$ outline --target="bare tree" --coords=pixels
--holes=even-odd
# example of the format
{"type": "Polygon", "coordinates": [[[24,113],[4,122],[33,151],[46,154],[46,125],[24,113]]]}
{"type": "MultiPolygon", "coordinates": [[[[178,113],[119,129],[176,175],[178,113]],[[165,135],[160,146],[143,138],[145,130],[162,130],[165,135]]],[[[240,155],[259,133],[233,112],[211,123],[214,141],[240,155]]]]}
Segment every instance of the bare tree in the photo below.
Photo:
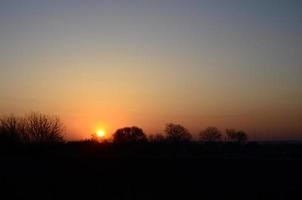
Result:
{"type": "Polygon", "coordinates": [[[113,134],[113,139],[114,143],[121,143],[138,142],[143,142],[147,141],[147,138],[145,134],[142,129],[134,126],[132,127],[127,127],[119,129],[113,134]]]}
{"type": "Polygon", "coordinates": [[[186,142],[191,140],[192,139],[192,135],[190,133],[186,128],[179,124],[176,124],[170,123],[166,125],[165,132],[167,136],[167,140],[173,142],[186,142]]]}
{"type": "Polygon", "coordinates": [[[18,117],[13,115],[1,117],[0,120],[0,139],[2,143],[10,144],[11,143],[55,143],[64,142],[63,137],[64,127],[62,123],[58,117],[53,117],[45,115],[38,113],[31,113],[23,117],[18,117]]]}
{"type": "Polygon", "coordinates": [[[227,141],[231,142],[240,143],[244,143],[246,142],[248,138],[247,134],[243,131],[237,131],[234,129],[226,129],[226,131],[227,141]]]}
{"type": "Polygon", "coordinates": [[[64,141],[63,138],[64,127],[62,123],[58,117],[53,117],[46,115],[45,115],[38,113],[32,113],[28,115],[27,115],[25,119],[26,119],[26,129],[30,142],[35,143],[59,143],[64,141]]]}
{"type": "Polygon", "coordinates": [[[218,128],[214,127],[209,127],[204,130],[200,132],[199,137],[201,141],[208,142],[217,142],[221,140],[221,133],[218,128]]]}
{"type": "Polygon", "coordinates": [[[26,133],[25,122],[24,118],[20,117],[17,117],[13,115],[9,115],[11,116],[4,116],[0,118],[0,138],[2,143],[8,143],[6,144],[17,143],[26,142],[28,138],[26,133]]]}

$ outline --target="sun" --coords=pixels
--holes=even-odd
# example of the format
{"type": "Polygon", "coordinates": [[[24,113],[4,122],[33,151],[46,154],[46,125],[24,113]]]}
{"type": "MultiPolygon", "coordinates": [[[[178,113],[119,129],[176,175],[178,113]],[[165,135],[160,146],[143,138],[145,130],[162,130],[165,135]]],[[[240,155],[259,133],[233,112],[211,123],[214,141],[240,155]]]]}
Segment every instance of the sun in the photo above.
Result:
{"type": "Polygon", "coordinates": [[[105,131],[101,129],[99,129],[98,131],[97,129],[96,135],[101,138],[103,138],[105,135],[105,131]]]}

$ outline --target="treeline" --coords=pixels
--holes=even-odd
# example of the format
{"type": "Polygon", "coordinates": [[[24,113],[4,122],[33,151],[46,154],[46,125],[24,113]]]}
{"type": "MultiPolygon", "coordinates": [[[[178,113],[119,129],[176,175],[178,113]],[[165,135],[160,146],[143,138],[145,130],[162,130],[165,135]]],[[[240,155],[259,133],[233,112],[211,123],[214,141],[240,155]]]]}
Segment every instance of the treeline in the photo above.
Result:
{"type": "MultiPolygon", "coordinates": [[[[8,145],[13,144],[37,144],[46,143],[50,144],[59,143],[64,143],[64,137],[65,130],[63,124],[59,118],[39,113],[31,113],[24,116],[17,116],[13,115],[0,117],[0,144],[4,144],[8,145]]],[[[112,136],[112,143],[139,143],[143,142],[158,143],[168,142],[169,143],[186,143],[193,140],[193,136],[186,128],[179,124],[168,123],[166,126],[163,134],[158,134],[147,136],[141,128],[135,126],[131,127],[125,127],[117,130],[112,136]]],[[[234,129],[227,129],[224,135],[217,127],[209,127],[199,132],[198,140],[206,143],[227,142],[239,143],[242,144],[246,142],[248,138],[247,134],[243,131],[237,131],[234,129]]],[[[90,140],[99,142],[99,138],[94,134],[90,140]]]]}
{"type": "MultiPolygon", "coordinates": [[[[119,129],[113,134],[113,143],[148,142],[146,141],[155,143],[159,142],[182,143],[189,142],[193,140],[193,136],[186,128],[179,124],[168,123],[166,126],[163,134],[158,134],[147,136],[141,128],[135,127],[127,127],[119,129]]],[[[234,129],[227,129],[225,132],[225,136],[217,127],[209,127],[204,130],[200,131],[198,138],[199,141],[208,143],[223,142],[221,141],[227,142],[240,143],[242,144],[246,142],[248,138],[247,134],[243,131],[238,131],[234,129]]]]}
{"type": "Polygon", "coordinates": [[[273,143],[261,143],[248,141],[248,135],[243,131],[232,129],[228,129],[222,131],[215,127],[209,127],[202,130],[194,137],[185,127],[179,124],[167,123],[162,133],[150,135],[146,134],[141,128],[134,126],[117,129],[110,138],[103,139],[96,137],[96,133],[92,138],[86,140],[72,141],[66,141],[64,138],[66,131],[62,122],[57,116],[52,116],[39,113],[30,113],[23,116],[10,115],[0,117],[0,154],[21,153],[33,155],[42,153],[46,154],[62,156],[66,155],[81,156],[106,156],[110,157],[121,156],[139,156],[143,157],[154,156],[173,157],[174,155],[195,156],[211,155],[213,154],[227,157],[231,156],[244,157],[294,158],[302,156],[301,152],[302,144],[273,143]]]}

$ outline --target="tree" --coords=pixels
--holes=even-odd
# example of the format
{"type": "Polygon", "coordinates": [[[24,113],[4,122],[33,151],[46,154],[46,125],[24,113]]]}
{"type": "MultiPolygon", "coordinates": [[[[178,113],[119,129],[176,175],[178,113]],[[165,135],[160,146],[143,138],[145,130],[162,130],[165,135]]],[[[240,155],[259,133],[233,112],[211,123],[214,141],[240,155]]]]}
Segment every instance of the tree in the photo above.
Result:
{"type": "Polygon", "coordinates": [[[248,138],[247,134],[243,131],[237,131],[234,129],[226,129],[226,131],[227,141],[231,142],[240,143],[244,143],[246,142],[248,138]]]}
{"type": "Polygon", "coordinates": [[[29,139],[31,143],[59,143],[64,141],[63,138],[64,127],[62,123],[58,117],[53,117],[46,115],[45,115],[38,113],[32,113],[25,117],[26,121],[26,129],[29,139]]]}
{"type": "Polygon", "coordinates": [[[8,144],[17,143],[26,142],[28,138],[26,133],[25,122],[24,118],[13,116],[15,115],[12,115],[8,116],[4,116],[0,118],[0,139],[2,144],[8,144]]]}
{"type": "Polygon", "coordinates": [[[201,141],[210,142],[217,142],[221,140],[221,133],[218,128],[214,127],[209,127],[204,130],[200,132],[199,137],[201,141]]]}
{"type": "Polygon", "coordinates": [[[143,142],[147,141],[147,138],[145,134],[142,129],[134,126],[132,127],[127,127],[119,129],[113,134],[113,142],[116,143],[126,143],[139,142],[143,142]]]}
{"type": "Polygon", "coordinates": [[[192,136],[187,129],[182,126],[183,125],[170,123],[166,125],[165,132],[167,136],[167,140],[173,142],[187,142],[191,140],[192,138],[192,136]]]}
{"type": "Polygon", "coordinates": [[[63,137],[64,127],[62,123],[58,117],[53,117],[45,115],[38,113],[32,113],[23,117],[17,117],[13,115],[2,117],[0,120],[0,138],[2,142],[7,144],[12,143],[53,143],[64,142],[63,137]]]}

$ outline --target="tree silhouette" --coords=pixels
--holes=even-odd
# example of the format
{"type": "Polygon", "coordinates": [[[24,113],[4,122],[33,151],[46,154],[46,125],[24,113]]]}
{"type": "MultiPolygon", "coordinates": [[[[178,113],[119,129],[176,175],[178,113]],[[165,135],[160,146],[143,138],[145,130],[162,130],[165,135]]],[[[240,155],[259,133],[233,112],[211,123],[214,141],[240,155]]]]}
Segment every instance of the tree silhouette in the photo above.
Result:
{"type": "Polygon", "coordinates": [[[0,138],[3,143],[36,143],[54,143],[63,142],[63,133],[64,129],[63,125],[60,120],[56,117],[52,117],[38,113],[32,113],[24,117],[17,117],[13,115],[6,117],[2,117],[0,120],[0,138]]]}
{"type": "Polygon", "coordinates": [[[209,127],[204,130],[200,132],[199,137],[201,141],[208,142],[217,142],[221,140],[221,133],[218,128],[214,127],[209,127]]]}
{"type": "Polygon", "coordinates": [[[113,142],[116,143],[126,143],[139,142],[143,142],[147,141],[147,138],[145,134],[142,129],[134,126],[132,127],[127,127],[119,129],[113,134],[113,142]]]}
{"type": "Polygon", "coordinates": [[[237,131],[234,129],[226,129],[226,131],[227,141],[232,142],[238,143],[242,143],[246,142],[248,138],[247,134],[243,131],[237,131]]]}
{"type": "Polygon", "coordinates": [[[167,136],[167,140],[173,142],[187,142],[191,140],[192,138],[192,136],[187,129],[182,126],[183,125],[170,123],[166,125],[165,132],[167,136]]]}
{"type": "Polygon", "coordinates": [[[4,116],[0,118],[0,139],[3,144],[5,143],[8,144],[25,142],[29,139],[28,138],[26,132],[26,128],[25,123],[26,125],[24,118],[13,116],[15,115],[11,115],[9,116],[4,116]]]}
{"type": "Polygon", "coordinates": [[[52,117],[38,113],[30,113],[26,118],[26,127],[30,142],[35,143],[59,143],[64,141],[63,138],[64,127],[62,123],[58,117],[52,117]]]}

